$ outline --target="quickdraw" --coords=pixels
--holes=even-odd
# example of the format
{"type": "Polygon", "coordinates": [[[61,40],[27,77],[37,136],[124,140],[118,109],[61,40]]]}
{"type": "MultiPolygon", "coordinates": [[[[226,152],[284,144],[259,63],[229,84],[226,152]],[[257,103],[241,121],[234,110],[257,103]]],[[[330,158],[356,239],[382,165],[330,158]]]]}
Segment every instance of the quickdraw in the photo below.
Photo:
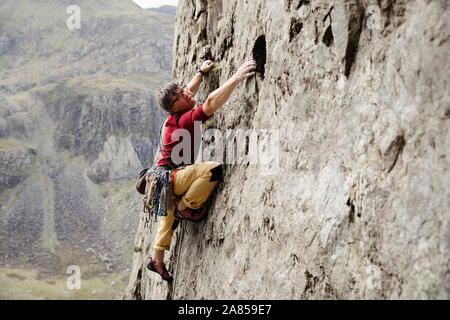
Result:
{"type": "Polygon", "coordinates": [[[168,210],[172,208],[172,191],[171,171],[160,167],[154,167],[148,171],[146,177],[147,185],[145,194],[143,198],[143,203],[144,207],[143,211],[151,216],[154,215],[155,217],[155,221],[157,221],[157,216],[166,216],[168,210]]]}

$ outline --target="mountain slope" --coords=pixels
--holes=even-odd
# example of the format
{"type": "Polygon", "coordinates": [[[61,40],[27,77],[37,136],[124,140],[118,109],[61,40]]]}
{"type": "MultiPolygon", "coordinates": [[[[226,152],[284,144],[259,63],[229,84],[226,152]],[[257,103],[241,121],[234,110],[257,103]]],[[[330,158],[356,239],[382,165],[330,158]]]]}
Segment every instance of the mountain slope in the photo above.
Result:
{"type": "Polygon", "coordinates": [[[0,264],[6,266],[39,267],[39,271],[53,274],[63,272],[69,264],[81,264],[86,275],[109,270],[123,270],[129,265],[129,257],[133,249],[132,239],[141,202],[132,183],[142,167],[151,165],[163,114],[152,95],[156,87],[169,79],[172,66],[173,20],[166,15],[142,10],[131,1],[21,1],[3,1],[0,5],[0,155],[0,264]],[[65,23],[71,14],[67,13],[67,6],[77,4],[81,11],[81,29],[70,30],[65,23]]]}
{"type": "Polygon", "coordinates": [[[177,7],[175,6],[167,5],[163,5],[163,6],[156,8],[151,8],[145,9],[151,11],[165,14],[173,16],[177,15],[176,14],[177,7]]]}

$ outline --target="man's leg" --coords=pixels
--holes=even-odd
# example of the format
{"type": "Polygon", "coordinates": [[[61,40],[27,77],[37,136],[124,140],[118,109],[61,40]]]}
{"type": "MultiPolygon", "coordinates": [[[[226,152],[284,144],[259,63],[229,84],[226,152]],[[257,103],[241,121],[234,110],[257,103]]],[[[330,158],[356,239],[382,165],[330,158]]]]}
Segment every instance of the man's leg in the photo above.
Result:
{"type": "Polygon", "coordinates": [[[152,259],[154,265],[160,274],[164,273],[165,266],[163,266],[164,259],[164,255],[165,251],[170,249],[171,241],[172,236],[175,228],[174,221],[175,223],[174,212],[174,208],[168,211],[166,216],[161,217],[160,220],[155,240],[154,253],[152,259]]]}
{"type": "Polygon", "coordinates": [[[180,203],[179,202],[178,207],[181,211],[187,207],[193,209],[199,209],[207,200],[212,191],[222,176],[222,166],[216,162],[206,162],[202,163],[196,164],[187,167],[177,172],[174,178],[174,194],[177,196],[182,196],[180,203]]]}
{"type": "MultiPolygon", "coordinates": [[[[215,186],[222,177],[222,168],[220,164],[216,162],[206,162],[188,166],[176,172],[174,179],[174,196],[183,196],[177,207],[181,210],[185,209],[186,204],[193,209],[199,209],[207,199],[215,186]]],[[[164,250],[170,250],[171,240],[174,230],[174,209],[169,211],[167,216],[161,217],[156,235],[153,259],[156,265],[160,265],[164,260],[164,250]]]]}

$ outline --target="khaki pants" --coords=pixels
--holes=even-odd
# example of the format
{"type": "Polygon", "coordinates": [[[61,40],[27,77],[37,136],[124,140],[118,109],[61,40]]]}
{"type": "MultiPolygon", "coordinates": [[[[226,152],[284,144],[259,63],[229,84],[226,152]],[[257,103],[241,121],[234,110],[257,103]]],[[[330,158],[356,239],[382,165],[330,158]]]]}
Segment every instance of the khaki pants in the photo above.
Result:
{"type": "MultiPolygon", "coordinates": [[[[205,162],[191,165],[177,171],[173,177],[173,189],[174,196],[178,197],[182,196],[181,201],[183,201],[184,205],[192,209],[199,209],[207,200],[209,196],[221,177],[221,165],[216,162],[205,162]]],[[[170,250],[171,240],[174,230],[172,227],[175,219],[174,214],[175,204],[172,209],[167,212],[167,216],[161,217],[156,236],[154,250],[170,250]]]]}

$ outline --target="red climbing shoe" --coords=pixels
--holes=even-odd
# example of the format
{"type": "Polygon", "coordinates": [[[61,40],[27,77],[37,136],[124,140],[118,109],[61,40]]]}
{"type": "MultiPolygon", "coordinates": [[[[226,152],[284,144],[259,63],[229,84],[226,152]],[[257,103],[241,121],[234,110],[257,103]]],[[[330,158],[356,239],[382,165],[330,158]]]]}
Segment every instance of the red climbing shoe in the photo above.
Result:
{"type": "Polygon", "coordinates": [[[174,214],[175,218],[179,220],[189,220],[197,222],[203,220],[206,216],[208,211],[206,207],[203,206],[199,209],[193,209],[187,208],[180,211],[177,206],[174,212],[174,214]]]}
{"type": "Polygon", "coordinates": [[[172,273],[168,272],[166,268],[164,263],[160,263],[162,264],[157,266],[154,264],[154,262],[150,256],[149,259],[149,263],[147,264],[147,268],[151,271],[158,273],[162,278],[164,280],[170,282],[173,280],[173,276],[172,273]]]}

